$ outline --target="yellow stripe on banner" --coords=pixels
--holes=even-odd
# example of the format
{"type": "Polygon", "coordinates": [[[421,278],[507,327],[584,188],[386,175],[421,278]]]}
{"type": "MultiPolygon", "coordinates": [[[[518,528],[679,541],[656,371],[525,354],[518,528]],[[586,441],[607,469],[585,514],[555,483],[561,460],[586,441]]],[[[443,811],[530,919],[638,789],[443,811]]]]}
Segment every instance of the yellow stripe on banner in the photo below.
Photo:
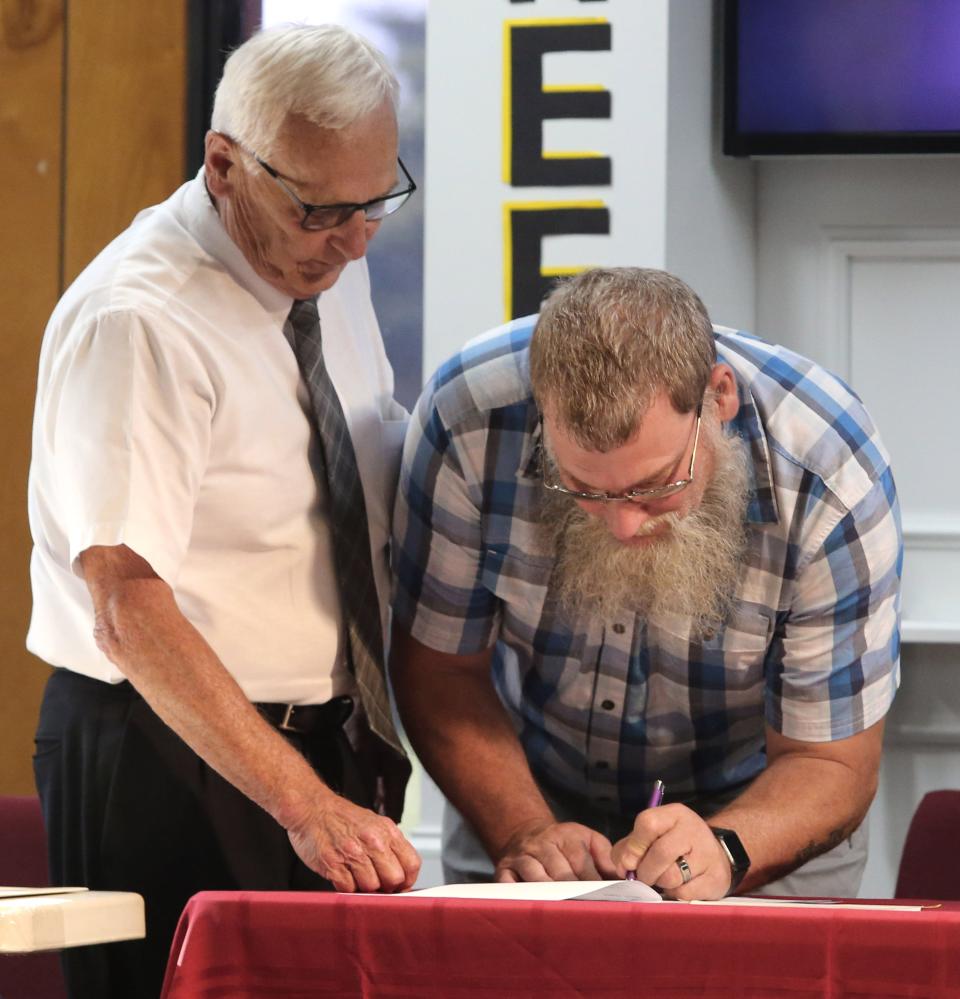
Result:
{"type": "Polygon", "coordinates": [[[570,17],[568,18],[515,19],[505,21],[504,23],[511,27],[540,26],[563,26],[597,24],[605,24],[610,22],[606,17],[570,17]]]}
{"type": "Polygon", "coordinates": [[[502,94],[502,121],[503,133],[502,148],[503,152],[502,169],[502,177],[505,184],[512,184],[512,171],[511,166],[512,152],[512,49],[511,22],[505,20],[503,48],[504,52],[502,94]]]}
{"type": "Polygon", "coordinates": [[[556,160],[594,158],[600,158],[605,154],[595,151],[542,151],[542,158],[556,160]]]}
{"type": "Polygon", "coordinates": [[[543,85],[542,90],[543,93],[565,93],[588,92],[606,92],[607,88],[599,84],[563,84],[561,85],[543,85]]]}
{"type": "MultiPolygon", "coordinates": [[[[504,184],[512,184],[512,108],[511,104],[512,92],[512,56],[511,31],[513,27],[542,26],[556,26],[603,24],[609,23],[607,18],[596,17],[592,18],[578,18],[508,19],[503,22],[504,33],[503,48],[504,58],[502,70],[502,176],[504,184]]],[[[605,89],[598,85],[586,85],[582,87],[573,87],[569,89],[605,89]]],[[[551,92],[554,88],[543,87],[544,92],[551,92]]],[[[556,92],[567,89],[566,87],[557,87],[556,92]]]]}
{"type": "MultiPolygon", "coordinates": [[[[513,251],[511,218],[513,211],[540,211],[569,208],[603,208],[608,207],[601,198],[581,201],[551,201],[505,202],[503,206],[504,256],[504,285],[505,323],[512,320],[512,263],[513,251]]],[[[582,267],[541,269],[542,276],[568,276],[579,272],[589,265],[582,267]]]]}

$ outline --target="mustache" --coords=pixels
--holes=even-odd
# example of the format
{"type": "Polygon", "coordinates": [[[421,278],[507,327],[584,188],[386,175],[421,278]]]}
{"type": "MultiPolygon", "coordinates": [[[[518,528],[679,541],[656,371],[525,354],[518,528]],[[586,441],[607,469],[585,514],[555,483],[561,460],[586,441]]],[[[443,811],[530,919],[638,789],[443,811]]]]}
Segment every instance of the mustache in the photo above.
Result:
{"type": "Polygon", "coordinates": [[[714,468],[698,505],[683,515],[674,510],[644,521],[635,534],[640,537],[662,532],[643,548],[623,544],[614,538],[601,518],[587,514],[569,497],[547,492],[542,500],[540,523],[544,539],[556,556],[550,592],[570,614],[605,617],[639,615],[653,621],[666,613],[689,619],[692,638],[716,629],[731,612],[746,550],[745,514],[750,490],[749,460],[742,440],[725,436],[718,423],[705,442],[715,457],[714,468]]]}
{"type": "Polygon", "coordinates": [[[650,518],[643,522],[634,533],[634,537],[643,538],[651,535],[657,532],[663,527],[674,528],[679,525],[682,519],[678,513],[674,511],[670,511],[650,518]]]}

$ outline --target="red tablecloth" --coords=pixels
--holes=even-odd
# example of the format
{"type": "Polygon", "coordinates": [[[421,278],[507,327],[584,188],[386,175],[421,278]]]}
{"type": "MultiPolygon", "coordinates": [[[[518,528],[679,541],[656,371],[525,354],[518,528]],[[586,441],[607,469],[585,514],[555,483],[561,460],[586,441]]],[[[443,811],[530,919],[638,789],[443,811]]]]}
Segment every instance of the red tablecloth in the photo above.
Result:
{"type": "Polygon", "coordinates": [[[208,892],[195,896],[185,908],[171,953],[162,999],[217,999],[244,997],[421,997],[509,999],[520,997],[632,997],[649,994],[677,999],[839,997],[920,997],[954,999],[960,995],[960,903],[917,912],[793,908],[769,909],[602,902],[518,902],[301,893],[208,892]]]}

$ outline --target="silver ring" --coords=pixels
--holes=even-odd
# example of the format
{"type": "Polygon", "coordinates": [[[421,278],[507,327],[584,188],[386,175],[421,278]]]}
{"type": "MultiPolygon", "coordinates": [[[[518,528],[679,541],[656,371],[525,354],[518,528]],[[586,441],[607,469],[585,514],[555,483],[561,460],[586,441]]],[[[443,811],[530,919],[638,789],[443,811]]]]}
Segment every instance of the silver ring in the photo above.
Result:
{"type": "Polygon", "coordinates": [[[685,857],[682,856],[677,859],[676,863],[681,873],[682,880],[682,884],[685,885],[692,879],[692,873],[685,857]]]}

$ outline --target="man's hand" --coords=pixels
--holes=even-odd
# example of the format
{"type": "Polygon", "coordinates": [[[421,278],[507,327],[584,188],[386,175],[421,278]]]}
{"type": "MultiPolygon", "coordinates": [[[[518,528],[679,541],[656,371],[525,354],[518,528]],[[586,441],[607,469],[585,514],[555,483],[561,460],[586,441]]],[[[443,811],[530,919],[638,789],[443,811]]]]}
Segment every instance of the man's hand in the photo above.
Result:
{"type": "Polygon", "coordinates": [[[420,858],[393,821],[331,793],[303,821],[287,829],[293,848],[306,865],[331,882],[338,892],[396,892],[410,889],[416,880],[420,867],[420,858]]]}
{"type": "Polygon", "coordinates": [[[537,821],[520,827],[507,842],[495,871],[495,881],[500,882],[589,880],[613,879],[616,875],[611,855],[611,844],[607,838],[583,825],[571,822],[537,821]]]}
{"type": "Polygon", "coordinates": [[[684,900],[723,898],[729,889],[732,875],[730,863],[707,823],[688,807],[679,803],[641,811],[636,817],[633,831],[614,846],[612,855],[619,877],[625,877],[627,872],[635,871],[638,880],[658,887],[671,897],[684,900]],[[683,857],[690,869],[691,879],[684,886],[682,872],[676,861],[683,857]]]}

